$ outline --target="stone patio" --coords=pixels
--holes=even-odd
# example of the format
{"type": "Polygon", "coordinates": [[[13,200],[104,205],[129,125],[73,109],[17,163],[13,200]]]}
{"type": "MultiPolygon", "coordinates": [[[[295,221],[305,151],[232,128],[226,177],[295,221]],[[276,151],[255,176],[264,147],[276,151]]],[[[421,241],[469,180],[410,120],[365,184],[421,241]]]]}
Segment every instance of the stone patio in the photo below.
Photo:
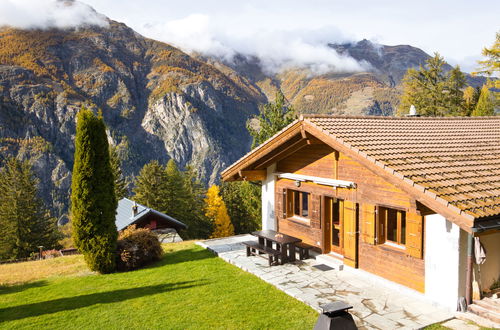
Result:
{"type": "Polygon", "coordinates": [[[240,242],[256,239],[250,235],[240,235],[226,238],[202,241],[197,244],[213,252],[227,262],[257,276],[293,297],[309,305],[318,311],[320,305],[330,302],[340,300],[354,306],[350,311],[360,329],[418,329],[437,322],[442,322],[453,318],[453,313],[425,301],[422,295],[409,289],[399,287],[375,276],[368,276],[362,271],[338,265],[329,264],[329,270],[322,270],[313,266],[324,265],[323,261],[312,259],[279,266],[269,267],[266,259],[255,256],[247,257],[244,246],[240,242]]]}

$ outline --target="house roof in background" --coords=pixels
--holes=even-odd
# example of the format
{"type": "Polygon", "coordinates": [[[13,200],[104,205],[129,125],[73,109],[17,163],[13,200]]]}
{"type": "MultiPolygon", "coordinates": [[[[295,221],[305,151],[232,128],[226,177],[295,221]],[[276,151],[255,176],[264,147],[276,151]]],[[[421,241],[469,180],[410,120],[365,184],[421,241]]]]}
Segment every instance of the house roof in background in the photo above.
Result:
{"type": "Polygon", "coordinates": [[[153,214],[163,219],[172,225],[173,228],[180,229],[186,229],[188,226],[172,217],[160,212],[135,202],[132,200],[126,198],[122,198],[118,203],[117,211],[116,212],[115,223],[119,231],[124,229],[128,226],[133,224],[137,222],[141,219],[150,214],[153,214]],[[134,217],[133,210],[133,206],[137,204],[137,213],[134,217]]]}

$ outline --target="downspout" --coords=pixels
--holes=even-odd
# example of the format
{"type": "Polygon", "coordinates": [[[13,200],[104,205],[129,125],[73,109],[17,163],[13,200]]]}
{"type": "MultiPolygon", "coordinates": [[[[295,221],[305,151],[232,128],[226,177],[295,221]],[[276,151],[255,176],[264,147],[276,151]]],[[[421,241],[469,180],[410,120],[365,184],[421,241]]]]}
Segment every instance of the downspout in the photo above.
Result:
{"type": "Polygon", "coordinates": [[[473,263],[473,236],[470,232],[468,235],[467,246],[467,266],[466,279],[465,296],[467,305],[473,304],[472,303],[472,285],[473,263]]]}

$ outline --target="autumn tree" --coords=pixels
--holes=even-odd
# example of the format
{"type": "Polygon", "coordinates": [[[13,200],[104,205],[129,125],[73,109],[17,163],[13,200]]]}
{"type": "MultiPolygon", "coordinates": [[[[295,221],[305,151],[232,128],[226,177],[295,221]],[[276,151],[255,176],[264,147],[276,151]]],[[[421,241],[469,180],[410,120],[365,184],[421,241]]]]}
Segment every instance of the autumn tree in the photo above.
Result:
{"type": "Polygon", "coordinates": [[[463,94],[463,90],[466,85],[465,77],[458,66],[445,73],[444,66],[446,63],[442,57],[436,53],[435,56],[428,59],[425,66],[421,66],[417,69],[412,68],[408,70],[403,79],[403,93],[398,110],[398,115],[403,115],[408,113],[411,105],[415,106],[419,115],[426,116],[461,116],[466,115],[466,109],[464,105],[463,94]]]}
{"type": "Polygon", "coordinates": [[[220,195],[219,187],[217,185],[213,185],[208,189],[207,194],[205,201],[205,214],[213,223],[214,229],[211,238],[225,237],[234,235],[234,228],[229,217],[226,206],[220,195]]]}
{"type": "MultiPolygon", "coordinates": [[[[497,76],[500,72],[500,32],[497,32],[495,41],[491,47],[492,48],[484,48],[481,54],[487,58],[484,60],[478,61],[480,67],[478,71],[473,74],[485,74],[489,76],[497,76]]],[[[495,80],[496,88],[500,88],[500,80],[495,80]]]]}
{"type": "Polygon", "coordinates": [[[46,249],[58,248],[58,232],[55,218],[51,217],[48,210],[39,195],[38,188],[38,184],[39,180],[35,177],[30,164],[26,161],[20,161],[15,158],[9,158],[5,165],[0,171],[0,259],[17,259],[29,257],[31,253],[38,251],[38,246],[42,246],[46,249]]]}
{"type": "Polygon", "coordinates": [[[288,125],[295,119],[295,110],[289,105],[281,91],[276,92],[275,102],[271,102],[259,107],[259,115],[254,117],[247,124],[247,128],[250,134],[253,138],[252,149],[258,146],[288,125]]]}
{"type": "Polygon", "coordinates": [[[463,94],[464,102],[464,107],[468,116],[473,112],[476,107],[481,91],[482,90],[478,87],[475,88],[471,86],[469,86],[464,90],[463,94]]]}
{"type": "Polygon", "coordinates": [[[73,238],[75,245],[84,256],[85,261],[90,269],[102,273],[109,273],[115,271],[115,258],[117,239],[117,229],[115,223],[115,214],[117,206],[114,183],[114,178],[110,162],[110,154],[105,125],[102,116],[95,116],[92,111],[82,108],[77,116],[74,163],[72,175],[71,218],[73,229],[73,238]]]}
{"type": "Polygon", "coordinates": [[[493,116],[494,114],[494,103],[488,87],[487,85],[483,85],[480,95],[479,99],[475,108],[471,115],[472,116],[493,116]]]}

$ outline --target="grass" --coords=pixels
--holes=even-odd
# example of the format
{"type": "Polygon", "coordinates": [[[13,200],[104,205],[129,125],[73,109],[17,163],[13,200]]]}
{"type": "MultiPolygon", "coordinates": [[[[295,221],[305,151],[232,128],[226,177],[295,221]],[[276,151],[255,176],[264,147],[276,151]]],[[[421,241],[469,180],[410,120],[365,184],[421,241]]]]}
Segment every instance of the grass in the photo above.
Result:
{"type": "Polygon", "coordinates": [[[31,262],[32,266],[20,264],[0,266],[1,283],[18,283],[0,287],[0,328],[13,329],[31,328],[54,329],[117,329],[128,328],[167,329],[303,329],[312,328],[318,316],[316,312],[304,304],[292,298],[256,277],[228,264],[191,242],[165,244],[166,253],[163,259],[147,268],[132,272],[98,275],[82,270],[82,260],[80,256],[67,257],[39,262],[31,262]],[[37,276],[22,275],[22,280],[16,277],[30,267],[37,276]],[[45,270],[52,267],[54,272],[45,270]],[[58,272],[59,264],[63,270],[58,272]]]}

